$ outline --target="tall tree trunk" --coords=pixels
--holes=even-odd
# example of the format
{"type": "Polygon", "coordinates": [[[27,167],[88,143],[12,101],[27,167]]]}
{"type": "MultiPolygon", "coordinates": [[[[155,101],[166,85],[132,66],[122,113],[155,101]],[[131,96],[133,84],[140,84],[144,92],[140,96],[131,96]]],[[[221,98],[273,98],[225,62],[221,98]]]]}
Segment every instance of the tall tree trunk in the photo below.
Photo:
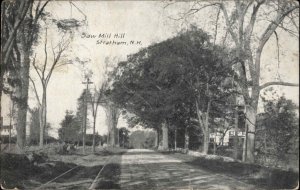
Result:
{"type": "Polygon", "coordinates": [[[176,151],[177,147],[177,128],[175,125],[174,138],[174,148],[176,151]]]}
{"type": "Polygon", "coordinates": [[[256,123],[256,119],[257,109],[252,107],[253,106],[247,106],[246,111],[246,129],[247,129],[246,133],[245,144],[246,144],[243,155],[244,157],[243,159],[244,161],[253,163],[255,160],[255,132],[256,128],[255,127],[256,123]]]}
{"type": "Polygon", "coordinates": [[[110,135],[110,129],[107,134],[107,137],[106,142],[108,146],[110,143],[109,139],[110,135]]]}
{"type": "Polygon", "coordinates": [[[202,152],[203,154],[207,154],[208,153],[209,145],[209,131],[207,127],[205,125],[205,129],[203,133],[203,138],[204,136],[203,141],[203,145],[202,152]]]}
{"type": "MultiPolygon", "coordinates": [[[[11,134],[12,124],[14,109],[14,102],[12,102],[12,104],[10,108],[10,114],[9,118],[10,116],[9,125],[9,151],[11,148],[11,134]]],[[[2,124],[4,123],[0,123],[0,125],[4,125],[2,124]]],[[[1,122],[2,122],[2,118],[1,117],[1,122]]],[[[0,95],[1,97],[1,92],[0,95]]]]}
{"type": "Polygon", "coordinates": [[[116,146],[119,147],[120,147],[120,143],[119,134],[119,129],[117,128],[117,124],[116,127],[116,146]]]}
{"type": "Polygon", "coordinates": [[[158,150],[160,140],[159,135],[160,137],[160,131],[159,127],[156,131],[156,138],[155,142],[155,146],[158,150]]]}
{"type": "Polygon", "coordinates": [[[47,106],[47,99],[46,94],[47,94],[46,90],[47,90],[45,85],[43,85],[43,89],[42,100],[40,117],[40,137],[39,146],[42,148],[44,144],[44,139],[46,126],[47,120],[46,122],[47,117],[46,119],[47,113],[46,114],[47,106]]]}
{"type": "Polygon", "coordinates": [[[199,125],[203,133],[202,153],[206,154],[208,153],[209,143],[209,129],[208,127],[210,107],[211,105],[211,101],[208,101],[208,104],[206,113],[202,113],[200,109],[199,108],[198,102],[196,99],[196,108],[197,114],[199,125]]]}
{"type": "Polygon", "coordinates": [[[110,141],[110,146],[115,147],[116,145],[116,127],[115,125],[113,113],[112,112],[114,111],[111,111],[111,115],[112,113],[111,117],[110,126],[111,124],[110,128],[110,132],[109,135],[110,133],[109,139],[110,139],[109,143],[110,141]]]}
{"type": "Polygon", "coordinates": [[[113,147],[115,147],[116,143],[115,136],[115,129],[113,125],[112,128],[110,132],[110,145],[113,147]]]}
{"type": "Polygon", "coordinates": [[[95,132],[96,120],[96,116],[94,116],[93,125],[93,141],[92,148],[92,152],[95,153],[95,132]]]}
{"type": "Polygon", "coordinates": [[[214,137],[214,145],[213,143],[214,147],[213,154],[216,155],[216,147],[217,149],[216,145],[216,141],[217,137],[216,139],[217,135],[217,132],[215,132],[214,137]]]}
{"type": "Polygon", "coordinates": [[[15,103],[16,113],[14,120],[15,119],[17,134],[17,144],[20,149],[23,149],[25,145],[26,141],[26,122],[27,116],[28,98],[29,78],[30,59],[29,57],[30,53],[28,52],[23,52],[21,58],[20,66],[21,64],[20,70],[20,74],[19,78],[20,80],[20,84],[16,85],[14,91],[14,95],[16,99],[15,103]]]}
{"type": "Polygon", "coordinates": [[[206,154],[208,153],[209,145],[209,139],[210,141],[209,136],[209,117],[211,105],[211,100],[209,101],[208,102],[207,110],[205,116],[204,129],[203,133],[204,137],[203,146],[202,153],[206,154]]]}
{"type": "Polygon", "coordinates": [[[238,157],[239,141],[238,136],[238,112],[239,111],[235,110],[235,129],[234,144],[234,159],[236,159],[237,161],[238,157]]]}
{"type": "Polygon", "coordinates": [[[185,128],[185,133],[184,138],[185,136],[184,140],[185,138],[184,144],[184,148],[187,152],[189,148],[189,138],[188,127],[185,128]]]}
{"type": "Polygon", "coordinates": [[[165,120],[162,124],[162,131],[163,135],[162,144],[164,150],[168,150],[169,149],[168,140],[168,126],[166,121],[165,120]]]}
{"type": "Polygon", "coordinates": [[[109,144],[110,146],[115,147],[116,145],[116,130],[118,122],[119,116],[119,112],[118,108],[116,108],[113,104],[109,104],[106,109],[107,119],[107,121],[109,133],[108,132],[109,144]]]}

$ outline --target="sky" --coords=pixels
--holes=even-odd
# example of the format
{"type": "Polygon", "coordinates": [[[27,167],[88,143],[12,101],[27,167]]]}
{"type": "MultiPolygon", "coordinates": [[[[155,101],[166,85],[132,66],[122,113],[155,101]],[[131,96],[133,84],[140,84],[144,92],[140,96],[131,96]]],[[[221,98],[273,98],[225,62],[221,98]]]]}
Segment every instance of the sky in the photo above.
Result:
{"type": "MultiPolygon", "coordinates": [[[[49,83],[47,92],[48,102],[48,122],[52,125],[53,129],[50,133],[52,136],[57,137],[57,130],[60,126],[60,123],[65,115],[66,110],[71,110],[76,111],[77,104],[77,100],[84,88],[83,81],[83,69],[93,70],[92,80],[93,84],[89,86],[92,89],[99,87],[103,81],[105,64],[105,61],[108,57],[112,64],[117,64],[117,60],[125,60],[128,55],[136,52],[156,42],[162,41],[175,35],[181,30],[187,27],[186,23],[173,20],[169,18],[186,8],[187,3],[180,3],[163,10],[164,3],[157,1],[128,1],[124,2],[114,1],[73,1],[73,5],[66,1],[55,1],[49,3],[45,10],[50,13],[52,18],[57,19],[67,19],[74,18],[80,21],[84,21],[86,17],[87,24],[77,29],[71,41],[69,49],[65,53],[62,62],[72,61],[74,64],[65,66],[54,72],[49,83]],[[128,43],[133,40],[136,44],[122,45],[105,45],[104,43],[113,40],[128,43]],[[84,68],[74,61],[77,57],[81,60],[88,60],[84,68]],[[114,34],[124,34],[124,38],[114,38],[114,34]],[[105,34],[111,34],[110,38],[104,37],[105,34]],[[93,35],[97,37],[92,38],[93,35]]],[[[262,71],[263,75],[262,82],[272,80],[279,74],[282,79],[287,82],[298,82],[299,72],[299,41],[285,34],[279,40],[281,51],[280,65],[278,66],[277,62],[276,43],[275,39],[270,39],[264,50],[262,58],[262,71]]],[[[195,21],[207,32],[211,33],[213,26],[210,20],[202,18],[212,17],[213,13],[208,10],[198,14],[195,18],[190,20],[191,23],[195,21]]],[[[47,40],[50,52],[51,44],[55,46],[62,36],[51,23],[48,27],[47,40]]],[[[100,107],[97,117],[96,131],[100,134],[105,134],[107,131],[104,108],[100,107]]],[[[291,98],[299,105],[298,99],[299,95],[299,88],[289,87],[275,87],[279,90],[279,94],[285,94],[287,98],[291,98]]],[[[42,63],[44,58],[43,45],[45,38],[45,33],[43,30],[40,35],[40,43],[33,49],[37,56],[37,64],[42,63]]],[[[29,106],[32,108],[36,106],[36,99],[32,88],[30,88],[29,97],[29,106]]],[[[2,102],[4,115],[6,114],[10,103],[7,97],[4,97],[2,102]]],[[[31,68],[30,74],[35,81],[40,92],[40,85],[35,71],[31,68]]],[[[127,126],[125,119],[120,119],[118,127],[127,126]]],[[[5,115],[4,118],[4,124],[8,124],[9,120],[5,115]]],[[[92,133],[90,128],[87,133],[92,133]]]]}

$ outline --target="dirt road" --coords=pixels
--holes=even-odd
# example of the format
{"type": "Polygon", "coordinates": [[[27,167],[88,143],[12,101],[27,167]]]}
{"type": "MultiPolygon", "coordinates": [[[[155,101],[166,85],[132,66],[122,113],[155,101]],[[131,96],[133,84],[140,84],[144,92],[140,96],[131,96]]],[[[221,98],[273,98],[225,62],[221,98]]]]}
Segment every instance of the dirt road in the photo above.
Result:
{"type": "Polygon", "coordinates": [[[131,189],[135,190],[144,189],[220,189],[224,190],[229,189],[258,189],[255,186],[245,183],[238,179],[221,174],[206,171],[181,159],[175,158],[171,155],[159,153],[151,150],[141,149],[134,149],[120,154],[116,154],[104,157],[95,155],[85,159],[85,163],[90,167],[79,167],[60,177],[42,186],[40,189],[131,189]]]}
{"type": "Polygon", "coordinates": [[[228,176],[208,172],[187,163],[179,159],[163,154],[149,150],[141,149],[128,150],[129,151],[122,155],[116,155],[112,157],[109,163],[98,175],[89,188],[92,189],[108,189],[112,188],[117,189],[181,189],[220,189],[224,190],[229,189],[257,189],[252,185],[250,185],[228,176]]]}

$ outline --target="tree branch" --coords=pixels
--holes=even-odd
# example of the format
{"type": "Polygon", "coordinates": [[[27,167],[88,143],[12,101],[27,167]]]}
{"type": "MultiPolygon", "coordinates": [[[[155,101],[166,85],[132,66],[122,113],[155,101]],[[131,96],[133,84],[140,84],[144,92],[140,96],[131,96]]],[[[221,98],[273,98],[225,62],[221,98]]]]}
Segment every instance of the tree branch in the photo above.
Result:
{"type": "Polygon", "coordinates": [[[26,0],[28,1],[21,1],[21,4],[17,12],[18,13],[19,13],[16,17],[16,23],[15,21],[13,30],[9,36],[8,40],[6,42],[2,47],[4,48],[1,48],[3,52],[6,52],[13,41],[16,35],[16,33],[24,19],[32,1],[30,0],[26,0]]]}
{"type": "Polygon", "coordinates": [[[259,89],[261,90],[272,85],[276,85],[287,86],[299,87],[299,84],[286,82],[276,81],[272,82],[268,82],[262,85],[260,85],[259,89]]]}
{"type": "Polygon", "coordinates": [[[40,73],[38,68],[35,63],[36,55],[35,53],[35,56],[34,56],[32,64],[41,81],[43,80],[43,79],[40,73]]]}
{"type": "Polygon", "coordinates": [[[286,16],[296,9],[300,8],[298,7],[300,6],[295,6],[291,7],[284,12],[283,13],[279,12],[275,20],[269,24],[269,25],[265,31],[260,38],[260,43],[258,47],[258,51],[261,51],[263,48],[265,44],[268,40],[272,34],[276,29],[278,26],[283,20],[286,16]]]}
{"type": "Polygon", "coordinates": [[[253,11],[252,12],[250,21],[245,30],[245,40],[247,41],[246,43],[250,41],[250,38],[252,34],[254,26],[257,16],[258,11],[260,7],[265,1],[266,0],[263,0],[259,2],[258,3],[257,5],[253,7],[253,11]]]}
{"type": "Polygon", "coordinates": [[[31,82],[33,85],[34,92],[36,97],[38,101],[39,106],[41,106],[41,102],[38,95],[36,86],[34,81],[29,75],[29,78],[31,82]]]}
{"type": "Polygon", "coordinates": [[[46,66],[47,66],[48,57],[47,48],[47,27],[46,29],[45,36],[45,40],[44,49],[45,57],[42,73],[42,77],[44,80],[46,66]]]}
{"type": "Polygon", "coordinates": [[[226,22],[227,28],[229,32],[237,47],[239,47],[238,39],[231,26],[230,19],[229,19],[227,11],[224,5],[225,4],[220,4],[220,7],[224,15],[225,20],[226,22]]]}

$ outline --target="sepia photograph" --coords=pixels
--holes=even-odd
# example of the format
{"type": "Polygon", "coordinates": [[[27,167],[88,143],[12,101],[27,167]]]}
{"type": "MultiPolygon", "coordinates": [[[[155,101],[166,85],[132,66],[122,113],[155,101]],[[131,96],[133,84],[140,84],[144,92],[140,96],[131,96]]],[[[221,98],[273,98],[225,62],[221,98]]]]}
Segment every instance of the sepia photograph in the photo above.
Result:
{"type": "Polygon", "coordinates": [[[240,190],[299,189],[299,1],[294,0],[90,0],[3,0],[1,4],[0,127],[0,189],[11,190],[93,190],[99,189],[158,190],[240,190]]]}

